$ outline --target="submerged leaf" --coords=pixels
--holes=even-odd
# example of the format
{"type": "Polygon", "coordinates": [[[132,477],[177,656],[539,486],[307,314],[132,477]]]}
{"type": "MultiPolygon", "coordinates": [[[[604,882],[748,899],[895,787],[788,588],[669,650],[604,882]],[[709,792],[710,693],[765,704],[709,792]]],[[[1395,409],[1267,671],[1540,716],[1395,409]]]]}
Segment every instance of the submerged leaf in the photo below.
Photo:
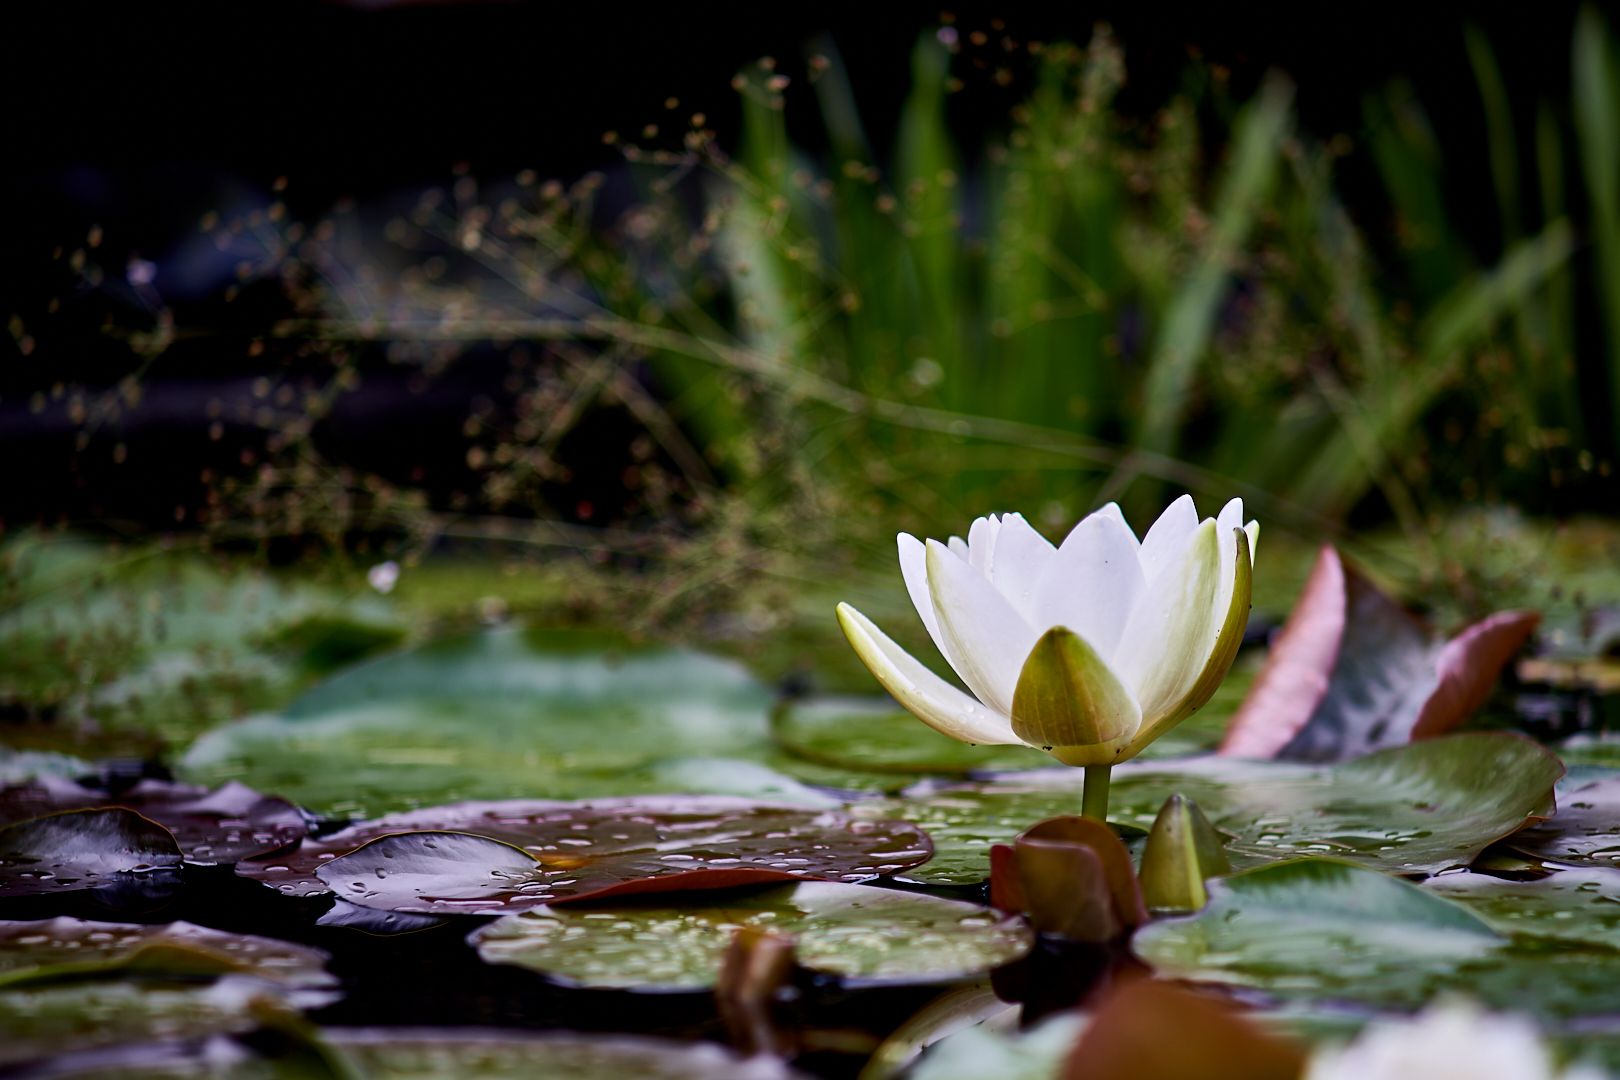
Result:
{"type": "MultiPolygon", "coordinates": [[[[290,895],[308,896],[332,891],[316,871],[379,837],[426,832],[472,834],[519,850],[513,853],[539,862],[538,876],[521,883],[545,885],[500,903],[528,905],[636,892],[719,887],[756,881],[824,878],[861,882],[913,866],[927,858],[932,849],[925,833],[905,821],[853,820],[844,815],[719,796],[666,796],[567,803],[532,800],[461,804],[400,814],[357,825],[265,860],[238,864],[237,871],[290,895]]],[[[380,907],[344,885],[338,895],[365,906],[380,907]]],[[[466,908],[425,908],[413,902],[408,911],[455,913],[466,908]]]]}
{"type": "Polygon", "coordinates": [[[545,908],[505,917],[469,936],[485,962],[517,965],[539,971],[566,985],[654,990],[691,990],[713,986],[735,927],[754,928],[794,937],[797,963],[810,970],[838,976],[850,985],[947,982],[974,976],[1025,955],[1032,936],[1020,920],[1006,919],[979,905],[909,892],[827,882],[802,883],[683,896],[678,907],[663,899],[647,898],[614,903],[545,908]]]}
{"type": "Polygon", "coordinates": [[[1234,715],[1220,750],[1223,755],[1303,761],[1345,761],[1379,749],[1446,734],[1465,721],[1484,704],[1504,665],[1528,638],[1541,618],[1535,611],[1497,612],[1442,646],[1412,617],[1368,579],[1343,563],[1334,547],[1324,546],[1295,608],[1238,712],[1234,715]]]}
{"type": "Polygon", "coordinates": [[[0,897],[96,889],[118,885],[129,878],[180,866],[183,854],[167,829],[127,809],[109,808],[61,812],[12,824],[0,830],[0,897]]]}
{"type": "MultiPolygon", "coordinates": [[[[1178,792],[1196,801],[1216,827],[1234,836],[1224,850],[1238,868],[1305,855],[1329,855],[1398,873],[1429,873],[1466,864],[1488,844],[1546,816],[1562,765],[1552,753],[1527,739],[1507,733],[1469,733],[1416,743],[1332,766],[1217,758],[1126,764],[1113,770],[1110,813],[1116,824],[1150,827],[1167,797],[1178,792]]],[[[1077,811],[1081,803],[1081,778],[1068,769],[1022,773],[996,780],[928,789],[915,797],[862,804],[857,813],[912,819],[930,834],[937,854],[926,864],[898,875],[904,880],[939,886],[981,883],[990,874],[989,847],[1008,842],[1026,822],[1077,811]]]]}

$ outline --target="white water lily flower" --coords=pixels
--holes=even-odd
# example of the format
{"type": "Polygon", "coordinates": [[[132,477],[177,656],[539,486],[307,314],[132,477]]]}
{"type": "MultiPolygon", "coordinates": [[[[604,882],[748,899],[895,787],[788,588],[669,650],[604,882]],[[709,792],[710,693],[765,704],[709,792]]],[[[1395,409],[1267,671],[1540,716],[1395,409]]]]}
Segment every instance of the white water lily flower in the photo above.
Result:
{"type": "Polygon", "coordinates": [[[1318,1050],[1309,1063],[1304,1080],[1555,1080],[1603,1080],[1603,1071],[1587,1066],[1575,1066],[1560,1074],[1554,1068],[1551,1056],[1530,1019],[1512,1014],[1490,1014],[1471,1002],[1454,1000],[1433,1005],[1416,1017],[1374,1021],[1346,1048],[1318,1050]]]}
{"type": "Polygon", "coordinates": [[[1248,615],[1256,522],[1242,523],[1242,500],[1234,499],[1213,519],[1199,521],[1191,498],[1185,495],[1165,510],[1140,543],[1114,503],[1083,519],[1056,548],[1016,513],[977,519],[966,542],[953,536],[947,544],[899,534],[899,559],[909,594],[936,646],[975,696],[965,695],[900,648],[867,618],[846,603],[837,608],[842,627],[861,659],[902,706],[945,735],[970,743],[1032,745],[1073,766],[1111,765],[1128,759],[1209,700],[1236,656],[1248,615]]]}

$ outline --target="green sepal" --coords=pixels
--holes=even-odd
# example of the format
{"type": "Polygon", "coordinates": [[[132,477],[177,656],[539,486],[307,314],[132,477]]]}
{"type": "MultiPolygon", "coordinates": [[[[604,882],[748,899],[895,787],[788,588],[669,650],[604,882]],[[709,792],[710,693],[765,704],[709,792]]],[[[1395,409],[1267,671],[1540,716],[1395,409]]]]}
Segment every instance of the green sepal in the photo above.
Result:
{"type": "Polygon", "coordinates": [[[1015,691],[1011,718],[1014,733],[1024,742],[1047,752],[1069,766],[1112,764],[1141,724],[1141,710],[1131,692],[1084,638],[1059,625],[1043,634],[1025,661],[1015,691]]]}

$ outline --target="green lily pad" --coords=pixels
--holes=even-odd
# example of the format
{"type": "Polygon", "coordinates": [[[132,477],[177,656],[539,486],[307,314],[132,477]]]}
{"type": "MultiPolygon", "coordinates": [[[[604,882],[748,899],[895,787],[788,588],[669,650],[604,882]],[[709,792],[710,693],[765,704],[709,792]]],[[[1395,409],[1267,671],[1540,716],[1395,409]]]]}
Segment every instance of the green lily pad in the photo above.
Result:
{"type": "Polygon", "coordinates": [[[1078,1012],[1060,1012],[1046,1017],[1026,1032],[990,1024],[973,1025],[947,1036],[924,1051],[918,1065],[908,1074],[911,1080],[983,1080],[992,1076],[998,1080],[1049,1080],[1060,1075],[1063,1065],[1085,1028],[1086,1018],[1078,1012]]]}
{"type": "Polygon", "coordinates": [[[364,816],[471,798],[585,798],[684,788],[824,804],[827,798],[761,764],[774,753],[766,721],[773,695],[740,665],[689,650],[614,644],[614,639],[574,632],[498,631],[442,640],[353,667],[299,698],[281,716],[260,716],[211,732],[192,745],[179,767],[183,779],[211,784],[234,778],[336,818],[364,816]]]}
{"type": "Polygon", "coordinates": [[[1409,882],[1347,863],[1309,858],[1257,868],[1212,884],[1210,905],[1194,916],[1157,921],[1139,930],[1132,944],[1138,955],[1169,977],[1223,982],[1265,990],[1278,997],[1367,1001],[1386,1006],[1416,1008],[1463,965],[1492,953],[1506,944],[1484,921],[1466,909],[1409,882]]]}
{"type": "Polygon", "coordinates": [[[978,746],[964,743],[935,731],[886,697],[829,696],[784,702],[772,713],[772,733],[785,751],[806,760],[842,769],[902,773],[964,774],[976,770],[1006,770],[1045,767],[1052,759],[1031,748],[1020,746],[978,746]]]}
{"type": "MultiPolygon", "coordinates": [[[[1327,855],[1397,873],[1431,873],[1468,863],[1482,848],[1546,814],[1562,766],[1551,753],[1524,738],[1504,733],[1473,733],[1420,742],[1330,766],[1211,757],[1171,762],[1128,763],[1113,770],[1110,817],[1116,822],[1147,829],[1170,794],[1178,792],[1195,801],[1214,825],[1234,836],[1225,849],[1237,869],[1308,855],[1327,855]]],[[[928,832],[937,852],[931,861],[900,876],[904,880],[935,885],[970,885],[989,877],[989,846],[1004,842],[1036,820],[1079,811],[1082,786],[1081,770],[1043,770],[995,780],[920,791],[913,797],[858,804],[852,814],[911,819],[928,832]]]]}
{"type": "Polygon", "coordinates": [[[195,977],[233,973],[253,975],[292,987],[313,988],[335,985],[336,980],[324,970],[329,956],[321,950],[280,940],[211,929],[184,922],[156,925],[108,923],[61,917],[49,920],[0,922],[0,988],[74,978],[109,977],[124,973],[158,976],[195,977]]]}
{"type": "Polygon", "coordinates": [[[929,838],[907,821],[852,820],[841,813],[718,796],[661,796],[574,803],[528,800],[460,804],[399,814],[356,825],[321,839],[306,838],[297,849],[237,865],[237,872],[295,897],[332,892],[363,906],[439,915],[475,911],[474,895],[490,910],[621,892],[718,887],[751,881],[822,877],[854,883],[914,866],[929,857],[929,838]],[[483,838],[490,848],[454,840],[444,842],[479,848],[494,864],[510,865],[521,880],[487,878],[483,865],[432,858],[444,849],[426,847],[428,835],[483,838]],[[441,908],[423,904],[418,894],[397,892],[407,882],[430,892],[453,885],[445,875],[468,875],[454,887],[474,891],[441,908]],[[408,877],[392,871],[383,850],[440,864],[408,877]],[[380,890],[379,868],[390,882],[380,890]],[[386,839],[387,848],[371,848],[386,839]]]}
{"type": "Polygon", "coordinates": [[[1033,938],[1026,924],[977,905],[915,893],[828,882],[800,883],[683,897],[688,902],[674,907],[665,899],[539,909],[503,918],[468,936],[486,962],[523,966],[570,986],[665,991],[713,987],[734,929],[747,927],[794,936],[798,964],[857,985],[946,982],[967,978],[1024,956],[1033,938]]]}
{"type": "Polygon", "coordinates": [[[532,1034],[520,1032],[418,1028],[351,1028],[326,1030],[323,1035],[358,1067],[359,1074],[371,1080],[602,1080],[805,1080],[804,1075],[775,1059],[764,1057],[744,1058],[719,1044],[622,1035],[602,1036],[567,1033],[532,1034]]]}
{"type": "Polygon", "coordinates": [[[261,1026],[267,1014],[326,1005],[336,998],[331,991],[291,989],[271,981],[246,975],[227,975],[201,986],[171,979],[98,979],[0,990],[0,1066],[75,1052],[159,1039],[172,1040],[198,1039],[215,1034],[248,1032],[261,1026]]]}
{"type": "Polygon", "coordinates": [[[63,810],[120,806],[168,829],[182,850],[186,862],[195,865],[221,865],[271,852],[297,841],[308,831],[304,818],[292,804],[280,799],[264,796],[234,781],[211,793],[205,788],[146,779],[116,798],[55,777],[45,777],[42,781],[0,789],[0,823],[10,823],[63,810]]]}
{"type": "Polygon", "coordinates": [[[0,827],[0,897],[66,892],[115,886],[128,879],[180,866],[183,856],[169,830],[125,808],[109,808],[61,812],[0,827]]]}
{"type": "Polygon", "coordinates": [[[1430,879],[1423,885],[1437,894],[1469,906],[1504,934],[1529,934],[1608,946],[1620,951],[1620,869],[1594,867],[1562,871],[1534,881],[1511,881],[1476,873],[1449,874],[1430,879]]]}

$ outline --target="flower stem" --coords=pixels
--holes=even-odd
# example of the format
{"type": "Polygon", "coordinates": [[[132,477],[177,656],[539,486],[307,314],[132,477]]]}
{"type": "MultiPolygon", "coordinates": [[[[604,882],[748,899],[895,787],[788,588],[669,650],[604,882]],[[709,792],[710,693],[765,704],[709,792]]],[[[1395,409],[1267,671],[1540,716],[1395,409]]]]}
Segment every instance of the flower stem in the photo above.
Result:
{"type": "Polygon", "coordinates": [[[1082,811],[1083,816],[1106,824],[1111,773],[1112,765],[1103,765],[1085,766],[1082,811]]]}

